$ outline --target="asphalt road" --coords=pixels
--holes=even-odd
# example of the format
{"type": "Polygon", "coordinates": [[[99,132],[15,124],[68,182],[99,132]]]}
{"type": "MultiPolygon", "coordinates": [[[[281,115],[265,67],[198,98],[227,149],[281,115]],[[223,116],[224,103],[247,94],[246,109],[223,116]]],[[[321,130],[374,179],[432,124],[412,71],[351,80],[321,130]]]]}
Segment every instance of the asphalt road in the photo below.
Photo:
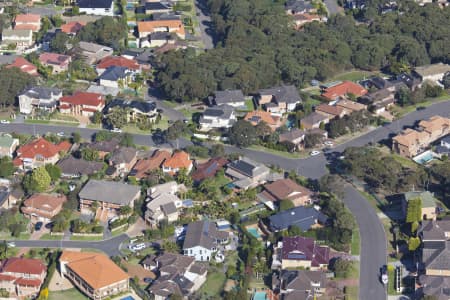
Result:
{"type": "Polygon", "coordinates": [[[387,264],[387,246],[384,228],[374,210],[369,203],[354,187],[347,185],[344,190],[344,196],[343,201],[355,217],[359,227],[361,243],[360,254],[360,272],[359,295],[359,299],[363,300],[376,299],[386,299],[387,296],[385,287],[382,284],[379,279],[380,270],[381,266],[387,264]]]}
{"type": "Polygon", "coordinates": [[[327,8],[329,17],[331,15],[332,15],[340,13],[340,9],[337,3],[337,0],[324,0],[324,2],[327,8]]]}
{"type": "Polygon", "coordinates": [[[204,0],[195,0],[195,6],[199,28],[201,32],[201,38],[205,49],[213,49],[214,47],[212,26],[211,18],[210,18],[208,10],[206,6],[206,1],[204,0]]]}
{"type": "Polygon", "coordinates": [[[120,255],[119,246],[129,237],[125,234],[123,234],[107,240],[99,241],[83,241],[43,240],[16,240],[10,242],[14,242],[16,247],[25,248],[87,248],[96,249],[104,252],[110,256],[115,256],[120,255]]]}
{"type": "Polygon", "coordinates": [[[144,99],[147,101],[152,101],[156,103],[157,108],[162,110],[163,112],[162,114],[166,116],[169,120],[173,121],[182,120],[186,119],[186,117],[180,112],[168,106],[162,101],[163,97],[160,93],[158,89],[154,88],[147,88],[147,89],[144,93],[144,99]]]}

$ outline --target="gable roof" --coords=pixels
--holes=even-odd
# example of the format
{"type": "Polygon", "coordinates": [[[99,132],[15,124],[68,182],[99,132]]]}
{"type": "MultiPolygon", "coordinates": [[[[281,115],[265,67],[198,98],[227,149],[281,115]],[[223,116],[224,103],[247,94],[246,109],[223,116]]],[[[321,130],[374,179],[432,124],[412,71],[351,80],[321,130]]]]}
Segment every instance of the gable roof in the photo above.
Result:
{"type": "Polygon", "coordinates": [[[53,88],[41,86],[36,86],[28,88],[22,92],[19,96],[24,95],[31,98],[42,99],[49,100],[54,96],[60,94],[62,95],[62,91],[56,88],[53,88]]]}
{"type": "Polygon", "coordinates": [[[18,56],[13,63],[7,66],[6,68],[10,68],[15,67],[19,68],[20,70],[31,75],[35,76],[39,76],[38,72],[37,71],[37,67],[33,64],[28,61],[24,58],[20,56],[18,56]]]}
{"type": "Polygon", "coordinates": [[[321,223],[325,223],[327,218],[327,217],[313,207],[306,207],[300,206],[294,208],[283,211],[269,217],[270,227],[272,231],[279,231],[287,229],[292,226],[297,226],[303,231],[309,230],[312,226],[318,222],[321,223]]]}
{"type": "Polygon", "coordinates": [[[326,283],[326,276],[325,272],[321,271],[297,270],[282,270],[279,276],[283,284],[280,288],[283,290],[302,291],[309,291],[314,290],[311,285],[318,285],[322,288],[324,288],[326,283]]]}
{"type": "Polygon", "coordinates": [[[6,133],[4,133],[0,132],[0,147],[11,148],[16,142],[18,146],[18,139],[13,138],[10,134],[6,133]]]}
{"type": "Polygon", "coordinates": [[[342,97],[349,94],[352,94],[358,97],[362,96],[368,93],[368,91],[358,84],[354,83],[350,81],[344,81],[344,82],[326,89],[322,96],[330,100],[334,100],[339,97],[342,97]]]}
{"type": "Polygon", "coordinates": [[[261,95],[272,95],[278,103],[287,103],[291,104],[300,103],[302,100],[298,92],[296,87],[292,85],[284,85],[282,86],[274,87],[267,89],[263,89],[259,91],[260,96],[261,95]]]}
{"type": "Polygon", "coordinates": [[[199,182],[209,177],[212,177],[229,162],[227,159],[221,157],[217,157],[211,159],[203,164],[199,164],[196,166],[196,170],[192,173],[191,177],[195,182],[199,182]]]}
{"type": "Polygon", "coordinates": [[[37,156],[41,156],[45,158],[50,158],[56,156],[61,150],[66,152],[71,148],[71,144],[67,141],[63,141],[56,145],[48,141],[41,137],[33,141],[18,148],[17,153],[19,159],[28,158],[34,158],[37,156]]]}
{"type": "Polygon", "coordinates": [[[81,30],[81,28],[85,26],[87,24],[86,22],[78,21],[73,21],[65,24],[61,25],[61,31],[68,34],[74,34],[81,30]]]}
{"type": "Polygon", "coordinates": [[[79,48],[83,51],[94,53],[96,53],[104,49],[105,49],[109,52],[110,50],[112,53],[112,48],[102,45],[90,42],[80,41],[78,45],[79,48]]]}
{"type": "Polygon", "coordinates": [[[210,117],[222,119],[226,120],[230,118],[234,111],[234,109],[230,106],[226,105],[222,105],[220,106],[210,107],[206,108],[203,114],[202,118],[205,117],[210,117]]]}
{"type": "Polygon", "coordinates": [[[228,233],[217,230],[216,224],[214,222],[204,221],[198,221],[188,224],[186,231],[186,236],[183,245],[183,249],[192,248],[198,246],[211,250],[216,244],[216,239],[224,239],[228,237],[228,233]]]}
{"type": "Polygon", "coordinates": [[[46,267],[41,260],[28,258],[21,258],[13,257],[7,259],[2,263],[0,272],[3,273],[9,272],[14,273],[19,273],[39,275],[46,271],[46,267]]]}
{"type": "Polygon", "coordinates": [[[316,112],[312,112],[312,113],[305,117],[301,119],[301,123],[310,125],[314,125],[318,123],[324,122],[324,121],[328,120],[328,118],[322,114],[320,114],[316,112]]]}
{"type": "Polygon", "coordinates": [[[110,140],[102,141],[98,142],[94,142],[86,145],[87,147],[98,151],[105,152],[112,152],[118,147],[120,143],[120,139],[116,137],[114,137],[110,140]]]}
{"type": "Polygon", "coordinates": [[[136,158],[137,152],[135,148],[129,147],[120,147],[114,151],[110,159],[110,161],[114,164],[129,163],[134,159],[136,158]]]}
{"type": "Polygon", "coordinates": [[[404,193],[404,197],[407,202],[412,199],[420,198],[422,201],[422,208],[431,208],[436,207],[436,200],[431,192],[427,191],[412,191],[404,193]]]}
{"type": "Polygon", "coordinates": [[[81,8],[110,8],[112,4],[112,0],[78,0],[77,3],[77,5],[81,8]]]}
{"type": "Polygon", "coordinates": [[[173,153],[171,157],[167,159],[163,162],[163,166],[167,168],[176,169],[186,168],[187,169],[192,165],[192,161],[190,159],[189,154],[184,151],[178,151],[173,153]]]}
{"type": "Polygon", "coordinates": [[[264,122],[270,126],[275,126],[279,125],[280,119],[279,117],[273,116],[270,112],[262,111],[253,111],[247,113],[244,118],[246,120],[253,124],[251,125],[256,125],[261,122],[264,122]]]}
{"type": "Polygon", "coordinates": [[[55,195],[40,193],[36,194],[34,194],[24,201],[23,203],[25,207],[37,208],[37,209],[49,212],[51,212],[67,200],[67,197],[64,195],[55,195]]]}
{"type": "Polygon", "coordinates": [[[341,107],[337,106],[333,106],[326,104],[321,104],[317,106],[315,106],[315,111],[318,112],[322,112],[331,115],[336,116],[340,116],[344,111],[345,110],[341,107]]]}
{"type": "Polygon", "coordinates": [[[175,29],[174,33],[175,32],[180,35],[183,36],[185,35],[185,29],[181,20],[177,19],[168,19],[163,20],[145,21],[137,22],[138,30],[139,33],[151,33],[155,32],[159,28],[164,27],[168,28],[168,31],[173,31],[173,29],[175,29]]]}
{"type": "Polygon", "coordinates": [[[45,52],[39,55],[39,61],[43,64],[57,65],[59,66],[68,65],[68,64],[72,57],[65,55],[58,54],[56,53],[45,52]]]}
{"type": "Polygon", "coordinates": [[[246,157],[244,157],[240,159],[229,163],[227,167],[232,169],[248,177],[252,177],[257,176],[269,170],[265,165],[256,162],[246,157]]]}
{"type": "Polygon", "coordinates": [[[166,3],[158,2],[146,2],[145,5],[145,9],[148,10],[166,10],[171,9],[166,3]]]}
{"type": "Polygon", "coordinates": [[[98,78],[101,80],[117,81],[126,77],[129,76],[128,68],[120,66],[111,66],[107,68],[106,69],[98,78]]]}
{"type": "Polygon", "coordinates": [[[336,106],[353,111],[359,111],[367,108],[367,106],[363,104],[354,101],[343,99],[341,100],[339,100],[336,104],[336,106]]]}
{"type": "Polygon", "coordinates": [[[18,14],[15,18],[15,23],[36,23],[40,22],[41,17],[37,14],[18,14]]]}
{"type": "Polygon", "coordinates": [[[269,184],[264,185],[264,189],[278,201],[285,200],[290,200],[305,196],[310,196],[313,192],[308,189],[299,185],[292,180],[288,178],[286,179],[281,179],[276,181],[269,184]]]}
{"type": "Polygon", "coordinates": [[[140,179],[146,176],[146,173],[153,170],[159,169],[164,161],[169,158],[171,157],[171,153],[168,152],[163,150],[156,150],[150,158],[146,159],[139,160],[135,165],[131,173],[137,178],[140,179]]]}
{"type": "MultiPolygon", "coordinates": [[[[423,220],[422,223],[421,227],[419,231],[422,237],[422,241],[443,241],[447,239],[446,233],[450,231],[450,219],[444,219],[440,220],[423,220]]],[[[450,235],[448,238],[450,239],[450,235]]]]}
{"type": "Polygon", "coordinates": [[[302,130],[298,129],[293,129],[285,133],[280,134],[279,137],[279,142],[282,142],[287,141],[291,142],[300,138],[304,138],[306,134],[306,132],[302,130]]]}
{"type": "Polygon", "coordinates": [[[114,100],[110,102],[107,106],[107,110],[109,110],[114,107],[119,107],[123,109],[129,108],[135,110],[139,111],[142,113],[148,113],[152,112],[156,109],[156,105],[155,102],[147,101],[124,100],[122,100],[124,99],[114,99],[114,100]]]}
{"type": "Polygon", "coordinates": [[[103,95],[97,93],[83,92],[79,91],[72,94],[74,95],[61,97],[60,99],[60,103],[68,103],[74,105],[75,105],[98,106],[102,104],[104,104],[105,101],[103,95]]]}
{"type": "Polygon", "coordinates": [[[63,251],[60,258],[60,262],[66,262],[68,267],[72,270],[90,286],[95,289],[99,289],[113,284],[122,281],[129,279],[129,275],[126,273],[104,254],[87,252],[83,252],[63,251]]]}
{"type": "Polygon", "coordinates": [[[99,69],[107,69],[108,67],[115,66],[124,67],[131,70],[137,70],[139,69],[139,65],[137,61],[120,56],[109,56],[104,58],[97,64],[96,68],[99,69]]]}
{"type": "Polygon", "coordinates": [[[426,269],[441,270],[450,271],[450,241],[433,241],[429,242],[425,241],[422,253],[422,260],[424,264],[426,269]]]}
{"type": "Polygon", "coordinates": [[[214,94],[215,95],[214,100],[217,105],[227,104],[232,103],[241,102],[245,102],[245,99],[242,90],[227,90],[223,91],[215,91],[214,94]]]}
{"type": "Polygon", "coordinates": [[[319,246],[313,238],[309,238],[305,237],[296,236],[294,237],[283,237],[282,256],[282,260],[306,260],[311,261],[311,265],[317,267],[324,264],[328,264],[330,259],[330,248],[323,246],[319,246]]]}
{"type": "Polygon", "coordinates": [[[89,180],[82,189],[79,193],[80,200],[81,199],[96,201],[101,201],[114,204],[121,205],[129,205],[131,201],[139,195],[140,191],[140,187],[127,184],[121,182],[117,182],[100,180],[89,180]]]}
{"type": "Polygon", "coordinates": [[[413,71],[422,77],[423,78],[424,77],[443,74],[450,72],[450,65],[442,63],[435,63],[437,64],[433,64],[416,67],[413,71]]]}
{"type": "Polygon", "coordinates": [[[91,175],[98,172],[103,168],[103,162],[87,161],[83,159],[78,159],[72,156],[67,157],[61,160],[57,163],[58,166],[61,170],[62,174],[73,175],[77,176],[86,175],[91,175]]]}

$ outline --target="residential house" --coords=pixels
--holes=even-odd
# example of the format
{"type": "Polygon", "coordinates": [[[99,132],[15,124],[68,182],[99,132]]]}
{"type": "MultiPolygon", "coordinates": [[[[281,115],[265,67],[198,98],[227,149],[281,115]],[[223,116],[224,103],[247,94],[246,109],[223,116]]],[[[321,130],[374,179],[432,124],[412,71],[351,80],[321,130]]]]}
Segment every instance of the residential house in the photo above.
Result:
{"type": "Polygon", "coordinates": [[[172,11],[172,7],[167,3],[161,2],[145,2],[145,14],[152,15],[150,14],[161,13],[168,13],[172,11]]]}
{"type": "Polygon", "coordinates": [[[155,102],[148,101],[126,100],[119,99],[115,99],[110,102],[106,108],[106,110],[108,113],[114,108],[118,108],[127,113],[127,122],[135,121],[141,118],[155,123],[158,113],[157,108],[155,102]]]}
{"type": "Polygon", "coordinates": [[[71,57],[66,55],[63,55],[55,53],[43,52],[45,53],[40,54],[39,56],[39,60],[42,65],[48,67],[52,67],[52,74],[57,74],[63,72],[67,72],[71,61],[71,57]]]}
{"type": "Polygon", "coordinates": [[[124,206],[128,206],[133,207],[136,200],[139,199],[141,193],[139,186],[129,185],[122,182],[118,182],[99,180],[89,180],[84,186],[79,193],[80,203],[80,209],[91,208],[94,202],[98,202],[98,207],[111,211],[118,210],[124,206]]]}
{"type": "Polygon", "coordinates": [[[59,99],[59,109],[61,113],[76,115],[80,115],[84,116],[89,117],[93,116],[95,112],[101,112],[105,106],[105,97],[101,94],[85,92],[76,92],[70,96],[65,96],[59,99]]]}
{"type": "Polygon", "coordinates": [[[61,25],[61,31],[69,35],[75,35],[87,24],[86,22],[78,21],[74,21],[61,25]]]}
{"type": "Polygon", "coordinates": [[[316,112],[323,115],[329,119],[340,118],[344,116],[345,115],[345,111],[342,107],[329,105],[327,104],[321,104],[314,107],[315,111],[316,112]]]}
{"type": "Polygon", "coordinates": [[[444,240],[429,242],[425,242],[422,251],[422,260],[420,266],[425,268],[425,275],[430,276],[450,277],[450,241],[448,238],[444,240]]]}
{"type": "Polygon", "coordinates": [[[23,72],[28,74],[32,76],[39,76],[39,74],[36,66],[29,62],[24,58],[20,56],[17,56],[12,64],[7,65],[6,68],[11,68],[15,67],[20,69],[23,72]]]}
{"type": "Polygon", "coordinates": [[[201,164],[197,164],[196,166],[196,170],[192,173],[191,177],[196,184],[197,182],[197,184],[201,182],[207,178],[211,178],[215,176],[218,171],[223,169],[224,166],[228,164],[228,160],[222,157],[214,157],[216,158],[212,158],[206,162],[201,164]]]}
{"type": "Polygon", "coordinates": [[[102,162],[88,161],[83,159],[79,159],[72,156],[63,159],[58,162],[57,165],[61,170],[61,176],[64,178],[79,178],[84,175],[87,176],[95,174],[101,171],[104,167],[104,163],[102,162]]]}
{"type": "Polygon", "coordinates": [[[304,187],[299,185],[292,180],[287,178],[288,179],[281,179],[268,184],[264,184],[264,190],[256,196],[257,198],[268,206],[273,210],[275,209],[275,204],[278,205],[282,201],[290,201],[296,206],[302,206],[307,205],[312,203],[313,192],[308,189],[304,187]]]}
{"type": "Polygon", "coordinates": [[[292,15],[300,14],[305,13],[314,13],[317,11],[311,1],[299,0],[288,0],[285,4],[285,9],[287,14],[292,15]]]}
{"type": "Polygon", "coordinates": [[[445,218],[438,220],[423,220],[420,227],[418,231],[419,235],[423,243],[430,242],[437,242],[441,241],[450,240],[450,219],[445,218]]]}
{"type": "Polygon", "coordinates": [[[163,150],[156,150],[150,158],[146,159],[142,159],[137,162],[130,172],[129,176],[134,176],[138,181],[148,176],[151,171],[157,170],[161,168],[164,161],[171,157],[171,153],[163,150]]]}
{"type": "Polygon", "coordinates": [[[364,88],[358,84],[354,83],[350,81],[345,81],[343,82],[328,88],[327,87],[321,95],[330,102],[335,102],[343,98],[347,98],[347,96],[352,95],[357,98],[363,96],[369,92],[364,88]]]}
{"type": "Polygon", "coordinates": [[[289,300],[305,300],[312,299],[323,296],[326,291],[327,278],[325,272],[321,271],[299,270],[281,270],[280,274],[275,273],[272,277],[272,289],[276,294],[280,295],[280,299],[289,300]]]}
{"type": "Polygon", "coordinates": [[[145,220],[146,223],[153,227],[155,227],[159,225],[161,221],[165,220],[169,223],[172,223],[178,220],[179,216],[178,208],[179,210],[182,206],[182,200],[174,193],[163,193],[151,198],[146,205],[145,220]]]}
{"type": "Polygon", "coordinates": [[[17,30],[30,30],[33,32],[37,32],[40,30],[41,26],[41,19],[40,15],[34,14],[19,14],[15,17],[14,22],[14,29],[17,30]]]}
{"type": "Polygon", "coordinates": [[[172,32],[176,34],[180,39],[185,39],[185,29],[183,24],[181,20],[177,19],[178,20],[164,20],[142,21],[137,23],[138,30],[138,34],[140,39],[145,38],[149,35],[155,32],[172,32]]]}
{"type": "Polygon", "coordinates": [[[153,295],[155,300],[164,300],[174,294],[179,295],[185,298],[189,296],[200,288],[206,280],[207,268],[200,263],[196,262],[194,258],[177,254],[169,253],[165,253],[157,257],[151,256],[147,257],[142,263],[144,266],[151,266],[154,271],[160,274],[160,275],[150,286],[148,290],[153,295]]]}
{"type": "Polygon", "coordinates": [[[156,185],[152,187],[151,187],[147,190],[148,200],[152,200],[164,195],[168,194],[173,195],[185,193],[187,190],[184,184],[179,184],[174,181],[170,181],[165,183],[156,185]]]}
{"type": "Polygon", "coordinates": [[[58,100],[62,97],[62,92],[60,89],[41,86],[34,86],[27,89],[18,95],[19,109],[21,114],[29,114],[33,113],[36,109],[48,111],[52,112],[56,109],[58,100]]]}
{"type": "Polygon", "coordinates": [[[336,103],[336,107],[339,107],[343,109],[344,111],[343,113],[346,115],[351,114],[351,113],[360,111],[368,109],[367,108],[367,106],[363,104],[354,101],[343,99],[341,100],[340,100],[336,103]]]}
{"type": "Polygon", "coordinates": [[[125,67],[117,66],[110,66],[98,77],[99,83],[102,87],[103,86],[114,88],[127,88],[130,83],[132,82],[133,78],[133,73],[125,67]]]}
{"type": "Polygon", "coordinates": [[[291,112],[295,110],[296,106],[302,102],[301,98],[296,87],[292,85],[284,85],[281,86],[265,89],[259,91],[259,97],[258,101],[259,105],[263,105],[266,111],[277,114],[281,114],[291,112]]]}
{"type": "Polygon", "coordinates": [[[136,60],[132,59],[128,59],[124,57],[120,56],[109,56],[100,60],[100,61],[96,66],[96,70],[99,75],[103,74],[108,68],[113,66],[126,68],[131,72],[137,73],[139,72],[141,67],[140,66],[136,60]]]}
{"type": "Polygon", "coordinates": [[[369,105],[374,113],[379,114],[383,112],[395,103],[395,92],[388,88],[384,88],[367,94],[360,98],[360,102],[364,104],[369,105]]]}
{"type": "Polygon", "coordinates": [[[416,191],[412,191],[403,194],[402,202],[401,203],[403,215],[406,218],[407,211],[409,203],[412,199],[421,199],[422,206],[421,211],[421,215],[423,219],[431,219],[435,220],[437,216],[436,214],[437,208],[437,201],[432,193],[428,191],[422,191],[424,192],[416,191]]]}
{"type": "Polygon", "coordinates": [[[33,222],[41,221],[45,223],[50,222],[52,218],[58,214],[62,210],[64,202],[68,201],[66,195],[55,194],[57,195],[38,193],[40,194],[34,194],[23,202],[23,206],[21,208],[21,212],[28,218],[33,222]]]}
{"type": "Polygon", "coordinates": [[[440,140],[440,144],[435,146],[434,152],[442,157],[442,155],[446,155],[448,157],[450,153],[450,135],[444,137],[440,140]]]}
{"type": "Polygon", "coordinates": [[[97,44],[88,42],[81,41],[78,43],[78,47],[74,48],[74,52],[84,58],[85,62],[91,65],[106,57],[113,55],[113,49],[109,47],[102,45],[97,44]]]}
{"type": "Polygon", "coordinates": [[[169,43],[170,44],[174,45],[176,42],[176,34],[168,32],[154,32],[145,37],[140,39],[140,47],[143,48],[149,48],[160,47],[165,45],[169,43]]]}
{"type": "Polygon", "coordinates": [[[25,169],[32,169],[49,164],[55,164],[60,158],[61,153],[66,153],[70,150],[72,145],[67,141],[63,141],[58,144],[54,144],[48,141],[41,137],[26,144],[20,147],[16,151],[16,157],[13,161],[14,165],[17,167],[25,169]]]}
{"type": "Polygon", "coordinates": [[[427,82],[434,84],[442,85],[441,81],[448,72],[450,72],[450,65],[441,63],[438,63],[434,64],[416,67],[413,72],[422,82],[422,83],[427,82]]]}
{"type": "Polygon", "coordinates": [[[415,91],[416,89],[417,88],[421,86],[421,79],[417,77],[413,74],[402,73],[397,76],[397,80],[403,82],[403,84],[407,86],[411,91],[415,91]]]}
{"type": "Polygon", "coordinates": [[[12,206],[9,200],[10,192],[9,188],[6,186],[0,186],[0,208],[7,209],[8,209],[12,206]]]}
{"type": "Polygon", "coordinates": [[[214,222],[206,221],[199,221],[188,224],[186,231],[186,236],[183,245],[183,255],[194,257],[196,261],[209,261],[213,258],[214,254],[220,251],[219,246],[222,244],[227,242],[229,237],[229,233],[224,231],[219,231],[214,222]]]}
{"type": "Polygon", "coordinates": [[[271,129],[273,131],[274,131],[279,127],[282,125],[281,119],[279,116],[275,116],[270,113],[271,112],[261,111],[251,111],[253,112],[249,112],[244,116],[244,120],[245,120],[249,122],[254,126],[255,126],[261,122],[263,122],[268,125],[271,129]]]}
{"type": "Polygon", "coordinates": [[[103,160],[105,156],[111,153],[116,149],[119,148],[120,140],[119,138],[112,138],[112,139],[104,141],[90,143],[85,146],[89,148],[97,151],[99,155],[99,158],[103,160]]]}
{"type": "Polygon", "coordinates": [[[84,13],[88,15],[110,16],[114,16],[114,4],[113,0],[77,0],[76,2],[80,13],[84,13]]]}
{"type": "Polygon", "coordinates": [[[223,105],[228,105],[236,108],[237,107],[245,107],[245,99],[243,94],[241,90],[226,90],[224,91],[215,91],[214,96],[213,103],[218,106],[223,105]]]}
{"type": "Polygon", "coordinates": [[[327,221],[327,217],[315,208],[313,207],[308,207],[301,206],[283,211],[269,217],[269,226],[270,230],[274,232],[278,232],[289,228],[293,226],[297,226],[299,228],[303,231],[307,231],[311,228],[318,226],[318,224],[325,224],[327,221]]]}
{"type": "Polygon", "coordinates": [[[18,146],[19,146],[19,139],[13,138],[10,134],[6,133],[0,133],[0,157],[2,157],[7,156],[12,158],[13,154],[18,146]]]}
{"type": "Polygon", "coordinates": [[[422,290],[423,295],[431,297],[431,299],[445,300],[450,299],[450,290],[446,287],[450,287],[450,276],[436,276],[420,275],[418,282],[421,287],[421,292],[422,290]]]}
{"type": "Polygon", "coordinates": [[[295,25],[295,29],[299,30],[300,29],[306,24],[311,23],[315,21],[317,22],[321,22],[325,20],[320,17],[320,16],[316,14],[304,13],[299,13],[301,14],[296,14],[292,16],[295,25]]]}
{"type": "Polygon", "coordinates": [[[225,173],[226,175],[234,180],[233,185],[241,189],[246,189],[255,187],[269,180],[270,174],[270,169],[263,164],[258,163],[246,157],[237,160],[232,162],[228,164],[225,173]]]}
{"type": "Polygon", "coordinates": [[[102,253],[84,252],[79,252],[64,250],[59,259],[59,269],[61,276],[67,278],[81,291],[91,299],[97,300],[108,299],[118,294],[129,291],[129,275],[114,263],[109,257],[102,253]]]}
{"type": "Polygon", "coordinates": [[[21,299],[30,298],[34,298],[38,296],[42,284],[47,274],[47,268],[43,262],[38,259],[12,257],[2,261],[0,268],[0,288],[6,290],[12,298],[16,296],[21,299]]]}
{"type": "Polygon", "coordinates": [[[330,258],[330,248],[326,246],[321,246],[312,238],[295,236],[293,237],[284,237],[280,246],[275,249],[274,260],[275,266],[281,259],[281,269],[294,268],[305,268],[313,271],[327,268],[330,258]]]}
{"type": "Polygon", "coordinates": [[[108,161],[110,165],[114,167],[117,173],[118,174],[122,174],[130,172],[130,171],[137,161],[137,152],[135,148],[129,147],[120,147],[114,151],[108,161]]]}
{"type": "Polygon", "coordinates": [[[2,34],[2,46],[15,45],[16,49],[19,50],[24,50],[34,45],[33,38],[33,34],[32,30],[24,29],[19,29],[15,30],[11,29],[3,29],[2,34]]]}
{"type": "Polygon", "coordinates": [[[406,129],[392,139],[392,150],[397,153],[406,157],[412,157],[418,154],[435,141],[449,134],[450,132],[450,119],[439,116],[434,116],[429,119],[420,121],[417,130],[406,129]]]}
{"type": "Polygon", "coordinates": [[[216,106],[207,108],[202,114],[199,121],[200,130],[204,131],[208,131],[212,129],[227,128],[231,128],[236,121],[237,120],[234,109],[233,107],[226,105],[222,105],[220,106],[216,106]]]}
{"type": "Polygon", "coordinates": [[[312,112],[312,113],[305,117],[300,120],[300,124],[303,129],[317,129],[321,127],[321,124],[325,124],[329,123],[329,118],[326,116],[317,112],[312,112]]]}
{"type": "Polygon", "coordinates": [[[185,169],[187,173],[190,173],[193,167],[193,162],[190,158],[189,154],[184,151],[175,151],[170,158],[166,159],[163,163],[162,165],[162,169],[164,173],[168,173],[172,175],[174,175],[180,171],[181,169],[185,169]]]}
{"type": "Polygon", "coordinates": [[[287,132],[279,135],[279,143],[284,143],[286,142],[291,143],[295,145],[297,149],[299,149],[302,142],[303,142],[306,135],[306,131],[294,128],[287,132]]]}

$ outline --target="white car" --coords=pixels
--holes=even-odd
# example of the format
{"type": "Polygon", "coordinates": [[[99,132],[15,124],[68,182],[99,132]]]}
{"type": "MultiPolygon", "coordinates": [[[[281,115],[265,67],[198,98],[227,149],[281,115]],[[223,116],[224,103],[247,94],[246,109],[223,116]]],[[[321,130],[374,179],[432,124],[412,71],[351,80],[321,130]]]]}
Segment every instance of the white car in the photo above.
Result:
{"type": "Polygon", "coordinates": [[[130,245],[129,244],[129,249],[133,252],[139,251],[146,248],[145,243],[138,243],[140,244],[130,245]]]}
{"type": "Polygon", "coordinates": [[[10,124],[10,121],[8,120],[0,120],[0,123],[3,124],[10,124]]]}
{"type": "Polygon", "coordinates": [[[59,137],[64,137],[65,135],[65,133],[63,132],[58,132],[57,135],[59,137]]]}
{"type": "Polygon", "coordinates": [[[311,152],[310,151],[310,156],[316,156],[321,154],[321,152],[316,150],[315,150],[311,152]]]}
{"type": "Polygon", "coordinates": [[[122,133],[122,130],[118,128],[114,128],[110,130],[112,131],[110,132],[118,133],[122,133]]]}
{"type": "Polygon", "coordinates": [[[334,145],[332,141],[325,141],[324,144],[326,146],[332,147],[334,145]]]}
{"type": "Polygon", "coordinates": [[[13,242],[8,242],[7,245],[8,247],[12,248],[16,247],[16,244],[13,242]]]}

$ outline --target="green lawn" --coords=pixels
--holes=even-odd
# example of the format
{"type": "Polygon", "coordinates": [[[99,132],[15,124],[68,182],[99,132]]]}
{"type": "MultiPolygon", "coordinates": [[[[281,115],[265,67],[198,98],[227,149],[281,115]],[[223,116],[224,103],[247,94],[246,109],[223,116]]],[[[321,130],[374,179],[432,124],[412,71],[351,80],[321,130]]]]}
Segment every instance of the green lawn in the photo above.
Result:
{"type": "Polygon", "coordinates": [[[16,240],[14,239],[21,240],[28,240],[30,237],[30,233],[22,233],[18,236],[20,237],[15,237],[11,236],[10,232],[0,232],[0,239],[3,240],[16,240]]]}
{"type": "Polygon", "coordinates": [[[77,300],[88,300],[88,298],[76,289],[74,288],[64,291],[53,292],[49,292],[49,295],[48,300],[60,300],[64,299],[77,300]]]}
{"type": "Polygon", "coordinates": [[[45,233],[47,234],[42,235],[40,239],[41,240],[61,240],[63,237],[63,235],[52,235],[49,233],[45,233]]]}
{"type": "Polygon", "coordinates": [[[328,80],[329,82],[336,81],[356,81],[361,80],[365,78],[368,78],[375,75],[379,75],[378,73],[374,72],[358,70],[353,70],[355,71],[351,71],[339,74],[328,80]]]}
{"type": "Polygon", "coordinates": [[[96,241],[103,240],[103,236],[71,236],[70,240],[79,241],[96,241]]]}
{"type": "Polygon", "coordinates": [[[358,286],[346,286],[345,289],[345,299],[352,300],[356,300],[360,297],[358,297],[359,291],[358,286]]]}
{"type": "Polygon", "coordinates": [[[425,102],[418,103],[414,105],[404,107],[398,106],[397,105],[393,106],[392,111],[393,115],[397,118],[400,118],[407,114],[417,110],[418,107],[427,107],[435,103],[446,101],[450,100],[450,97],[448,93],[445,93],[445,94],[439,97],[435,98],[429,98],[424,101],[425,102]]]}
{"type": "Polygon", "coordinates": [[[43,120],[34,120],[26,119],[25,122],[27,124],[39,124],[52,125],[65,126],[69,126],[71,127],[80,125],[78,124],[80,123],[66,122],[55,121],[43,120]]]}
{"type": "Polygon", "coordinates": [[[253,111],[255,109],[253,99],[247,99],[245,102],[245,106],[246,106],[248,111],[253,111]]]}
{"type": "Polygon", "coordinates": [[[360,236],[359,229],[354,229],[356,230],[353,230],[351,248],[351,254],[354,255],[359,255],[360,253],[360,236]]]}
{"type": "Polygon", "coordinates": [[[259,145],[253,145],[247,148],[250,148],[248,149],[265,152],[284,157],[289,158],[296,159],[300,158],[304,158],[308,156],[308,153],[306,152],[299,152],[291,153],[283,151],[279,151],[274,149],[270,149],[259,145]]]}
{"type": "Polygon", "coordinates": [[[214,271],[216,272],[209,273],[206,281],[202,286],[200,290],[200,294],[204,294],[207,298],[212,297],[219,295],[222,290],[226,280],[226,275],[222,272],[214,271]]]}

